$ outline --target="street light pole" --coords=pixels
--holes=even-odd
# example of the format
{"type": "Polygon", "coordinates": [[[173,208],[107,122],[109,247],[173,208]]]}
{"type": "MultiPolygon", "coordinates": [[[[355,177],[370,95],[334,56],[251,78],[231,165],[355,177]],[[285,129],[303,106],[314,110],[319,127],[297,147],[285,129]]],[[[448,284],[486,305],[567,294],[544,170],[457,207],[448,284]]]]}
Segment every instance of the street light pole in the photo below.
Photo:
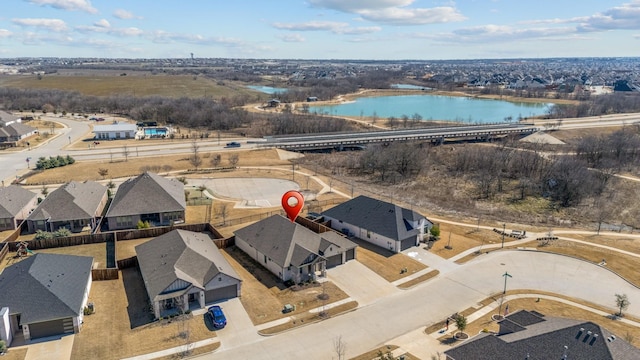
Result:
{"type": "Polygon", "coordinates": [[[501,249],[502,248],[504,248],[505,233],[506,229],[506,224],[503,223],[502,241],[501,249]]]}
{"type": "Polygon", "coordinates": [[[504,296],[506,293],[507,280],[510,276],[511,277],[513,276],[507,273],[509,272],[504,271],[506,272],[502,275],[505,279],[503,293],[503,295],[500,302],[498,315],[499,317],[502,316],[502,312],[501,311],[504,299],[504,296]]]}

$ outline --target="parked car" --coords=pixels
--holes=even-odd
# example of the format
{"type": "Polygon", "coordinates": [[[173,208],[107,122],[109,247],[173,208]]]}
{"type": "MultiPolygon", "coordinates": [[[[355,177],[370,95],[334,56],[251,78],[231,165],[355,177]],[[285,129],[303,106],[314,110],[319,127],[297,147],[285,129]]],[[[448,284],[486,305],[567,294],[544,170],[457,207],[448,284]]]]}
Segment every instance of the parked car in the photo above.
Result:
{"type": "Polygon", "coordinates": [[[230,142],[226,144],[227,149],[228,148],[239,147],[242,145],[238,142],[230,142]]]}
{"type": "Polygon", "coordinates": [[[225,316],[220,306],[215,305],[208,308],[207,314],[211,320],[212,323],[214,327],[220,329],[225,327],[227,323],[226,317],[225,316]]]}

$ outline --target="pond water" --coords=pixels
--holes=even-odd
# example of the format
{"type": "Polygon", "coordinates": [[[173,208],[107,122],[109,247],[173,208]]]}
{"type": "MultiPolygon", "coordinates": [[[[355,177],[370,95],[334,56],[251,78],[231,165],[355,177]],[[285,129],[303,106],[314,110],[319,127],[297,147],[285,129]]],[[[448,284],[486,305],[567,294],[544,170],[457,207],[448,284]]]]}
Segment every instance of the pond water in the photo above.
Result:
{"type": "Polygon", "coordinates": [[[527,103],[465,97],[434,95],[423,94],[425,95],[412,95],[367,97],[359,98],[354,101],[336,105],[326,106],[311,105],[309,109],[311,113],[357,117],[367,117],[376,115],[381,118],[395,117],[399,119],[406,115],[411,119],[416,113],[424,120],[442,120],[469,123],[495,123],[542,115],[547,114],[553,104],[546,103],[527,103]]]}
{"type": "Polygon", "coordinates": [[[282,93],[288,91],[288,89],[284,88],[280,88],[265,86],[247,86],[248,88],[261,92],[269,94],[273,94],[282,93]]]}

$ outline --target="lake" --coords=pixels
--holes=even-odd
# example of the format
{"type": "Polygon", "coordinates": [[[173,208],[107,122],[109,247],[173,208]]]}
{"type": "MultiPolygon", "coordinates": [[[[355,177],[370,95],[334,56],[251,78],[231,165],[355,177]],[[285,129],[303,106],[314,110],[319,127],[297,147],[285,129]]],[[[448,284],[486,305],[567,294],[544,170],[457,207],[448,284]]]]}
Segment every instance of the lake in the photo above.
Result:
{"type": "Polygon", "coordinates": [[[499,100],[481,99],[466,97],[435,95],[423,94],[425,95],[411,95],[368,97],[359,98],[352,102],[327,106],[310,105],[309,112],[321,114],[357,117],[363,116],[368,117],[375,115],[381,118],[395,117],[399,119],[404,115],[412,118],[415,114],[419,114],[423,120],[440,120],[470,123],[494,123],[542,115],[547,114],[553,104],[545,103],[510,102],[499,100]]]}

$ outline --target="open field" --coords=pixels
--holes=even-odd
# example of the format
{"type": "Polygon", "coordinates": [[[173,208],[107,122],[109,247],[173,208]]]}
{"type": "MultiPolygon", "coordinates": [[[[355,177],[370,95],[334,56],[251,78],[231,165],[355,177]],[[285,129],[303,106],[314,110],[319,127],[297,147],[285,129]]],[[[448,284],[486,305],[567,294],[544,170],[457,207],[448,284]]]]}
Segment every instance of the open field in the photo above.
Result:
{"type": "Polygon", "coordinates": [[[303,315],[309,310],[322,306],[324,302],[319,297],[323,292],[329,297],[325,304],[345,299],[349,296],[331,282],[325,282],[321,284],[312,284],[297,291],[287,288],[277,280],[275,276],[234,246],[223,250],[223,254],[243,280],[241,301],[250,318],[255,325],[286,317],[303,315]],[[295,311],[283,315],[282,310],[285,304],[295,305],[295,311]]]}
{"type": "Polygon", "coordinates": [[[84,95],[105,96],[129,96],[140,97],[151,96],[182,97],[210,97],[217,98],[244,95],[267,98],[267,95],[248,89],[241,84],[230,81],[221,82],[200,76],[152,74],[148,72],[132,76],[119,76],[128,71],[122,71],[117,74],[99,74],[93,75],[85,74],[76,76],[72,75],[52,74],[43,76],[40,80],[35,76],[0,76],[0,86],[27,89],[54,89],[79,92],[84,95]]]}

